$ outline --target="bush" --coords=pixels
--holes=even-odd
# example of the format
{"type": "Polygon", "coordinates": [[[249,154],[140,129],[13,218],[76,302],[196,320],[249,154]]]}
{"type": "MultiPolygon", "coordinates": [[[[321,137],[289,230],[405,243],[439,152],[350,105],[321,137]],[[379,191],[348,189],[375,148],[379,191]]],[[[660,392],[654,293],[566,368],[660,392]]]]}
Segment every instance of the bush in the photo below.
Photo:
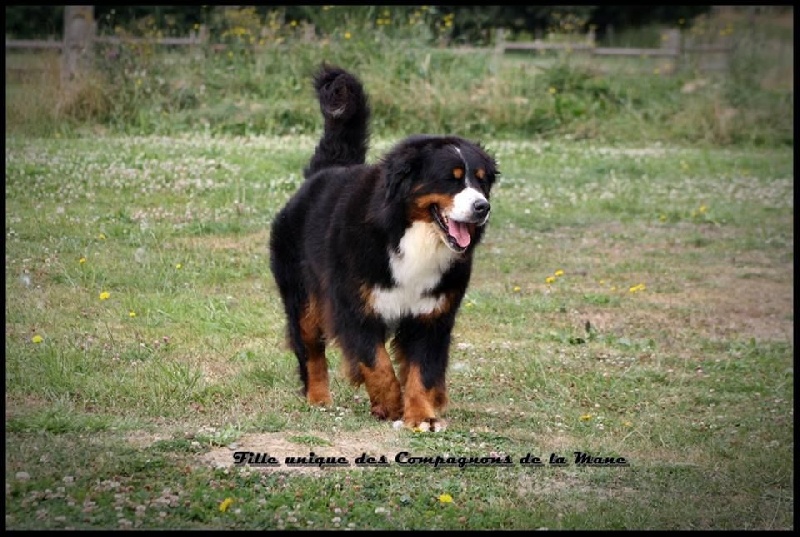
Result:
{"type": "MultiPolygon", "coordinates": [[[[264,19],[252,8],[222,10],[223,19],[215,21],[216,35],[210,36],[210,43],[224,43],[225,48],[209,45],[193,49],[171,50],[145,43],[96,47],[95,73],[62,90],[56,99],[43,99],[38,106],[53,112],[36,112],[37,131],[52,133],[79,129],[96,123],[112,131],[143,134],[200,131],[222,134],[314,134],[322,127],[309,79],[320,62],[327,61],[353,69],[364,80],[373,102],[373,131],[389,137],[418,132],[453,132],[472,137],[542,137],[558,135],[617,141],[661,140],[679,142],[792,144],[793,89],[763,85],[768,57],[776,42],[767,32],[741,32],[728,74],[707,75],[688,66],[674,74],[659,64],[641,61],[637,71],[628,68],[637,60],[628,61],[624,68],[595,58],[588,61],[575,53],[552,58],[496,57],[491,49],[475,49],[466,54],[435,46],[453,20],[429,11],[409,9],[407,22],[386,18],[380,9],[364,10],[359,20],[335,8],[315,11],[316,35],[291,20],[282,20],[273,13],[264,19]]],[[[28,92],[9,91],[7,132],[26,123],[16,99],[28,92]]],[[[125,36],[160,36],[152,19],[145,19],[125,36]]],[[[692,31],[720,32],[702,21],[692,31]]]]}

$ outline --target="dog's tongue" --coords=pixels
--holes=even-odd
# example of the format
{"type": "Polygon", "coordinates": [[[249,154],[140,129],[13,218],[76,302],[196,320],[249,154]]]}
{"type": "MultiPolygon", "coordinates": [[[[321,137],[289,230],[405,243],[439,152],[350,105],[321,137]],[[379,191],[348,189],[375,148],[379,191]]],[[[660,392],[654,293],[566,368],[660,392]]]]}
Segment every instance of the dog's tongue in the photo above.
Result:
{"type": "Polygon", "coordinates": [[[462,248],[466,248],[470,244],[471,238],[467,225],[461,222],[457,222],[452,219],[448,221],[448,233],[455,239],[457,244],[462,248]]]}

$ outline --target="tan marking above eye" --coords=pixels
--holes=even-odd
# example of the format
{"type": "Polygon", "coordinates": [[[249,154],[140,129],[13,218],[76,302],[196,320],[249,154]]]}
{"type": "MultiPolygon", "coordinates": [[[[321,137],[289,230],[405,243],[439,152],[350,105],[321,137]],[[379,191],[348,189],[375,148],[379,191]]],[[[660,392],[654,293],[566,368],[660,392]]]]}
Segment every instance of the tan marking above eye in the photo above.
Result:
{"type": "Polygon", "coordinates": [[[485,170],[481,168],[476,170],[475,175],[479,180],[483,180],[485,177],[485,170]]]}
{"type": "Polygon", "coordinates": [[[464,174],[464,170],[461,168],[457,167],[453,169],[453,175],[455,179],[462,179],[464,174]]]}

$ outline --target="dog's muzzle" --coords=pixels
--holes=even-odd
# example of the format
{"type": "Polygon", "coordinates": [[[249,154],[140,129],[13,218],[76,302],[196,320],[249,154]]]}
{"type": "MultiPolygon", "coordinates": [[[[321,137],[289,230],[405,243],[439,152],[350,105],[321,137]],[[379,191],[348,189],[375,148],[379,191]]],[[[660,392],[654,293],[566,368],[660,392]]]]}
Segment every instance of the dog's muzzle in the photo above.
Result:
{"type": "Polygon", "coordinates": [[[455,196],[453,205],[448,214],[443,214],[438,206],[432,206],[431,211],[433,218],[443,233],[445,243],[452,250],[458,253],[464,252],[471,243],[476,227],[485,225],[488,220],[491,206],[485,196],[474,188],[467,188],[455,196]]]}

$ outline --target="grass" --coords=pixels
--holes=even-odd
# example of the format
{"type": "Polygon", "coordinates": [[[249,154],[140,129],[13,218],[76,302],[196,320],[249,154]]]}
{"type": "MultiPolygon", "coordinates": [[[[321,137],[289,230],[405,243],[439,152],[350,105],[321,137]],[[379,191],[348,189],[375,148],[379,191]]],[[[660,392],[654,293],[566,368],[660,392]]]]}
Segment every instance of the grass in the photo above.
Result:
{"type": "MultiPolygon", "coordinates": [[[[440,434],[414,434],[371,419],[364,391],[351,388],[338,371],[339,354],[331,352],[335,406],[325,412],[309,408],[297,394],[296,363],[283,344],[284,320],[268,266],[267,242],[269,222],[300,181],[300,172],[316,141],[311,135],[227,137],[193,136],[6,137],[6,528],[17,529],[72,528],[217,529],[786,529],[793,528],[793,156],[791,147],[711,147],[661,143],[615,144],[586,141],[525,141],[516,137],[484,139],[504,172],[493,195],[493,215],[457,325],[451,354],[449,428],[440,434]],[[350,467],[305,466],[270,469],[232,467],[234,450],[267,452],[278,457],[347,457],[350,467]],[[514,464],[456,467],[400,464],[394,457],[403,452],[422,457],[510,457],[514,464]],[[614,468],[574,465],[574,451],[628,459],[630,467],[614,468]],[[353,462],[363,453],[388,460],[384,466],[358,467],[353,462]],[[528,453],[546,461],[541,468],[518,463],[528,453]],[[567,458],[566,467],[548,465],[551,453],[567,458]]],[[[379,131],[371,159],[394,141],[379,131]]]]}
{"type": "MultiPolygon", "coordinates": [[[[473,138],[515,137],[540,140],[564,137],[610,143],[634,143],[642,139],[677,144],[788,146],[793,144],[793,66],[791,17],[764,11],[752,25],[745,10],[721,10],[714,18],[683,26],[683,39],[700,44],[729,44],[732,48],[725,69],[702,69],[702,59],[690,54],[677,65],[665,58],[599,58],[578,53],[554,54],[495,55],[491,47],[457,52],[437,45],[439,36],[430,34],[422,17],[398,18],[388,27],[372,7],[346,12],[359,16],[338,19],[346,10],[316,10],[318,37],[308,42],[300,26],[260,20],[252,8],[225,10],[229,32],[211,36],[211,42],[226,44],[225,51],[207,45],[179,51],[144,43],[120,46],[97,44],[92,61],[95,69],[84,72],[76,81],[61,87],[58,55],[11,50],[7,52],[6,132],[39,136],[94,136],[100,133],[173,136],[200,132],[218,135],[314,135],[318,126],[317,108],[310,105],[309,77],[323,60],[356,68],[371,93],[374,130],[396,138],[407,132],[457,132],[473,138]]],[[[151,38],[163,31],[143,21],[134,34],[151,38]]],[[[660,43],[658,27],[645,29],[660,43]]]]}
{"type": "Polygon", "coordinates": [[[794,181],[791,23],[759,18],[753,27],[733,9],[684,30],[697,39],[725,32],[738,44],[727,73],[707,74],[689,65],[674,73],[656,61],[582,63],[578,57],[533,58],[452,53],[415,34],[425,25],[391,30],[321,16],[322,39],[308,43],[276,20],[261,27],[287,48],[252,48],[236,40],[261,31],[246,9],[230,11],[228,51],[163,52],[144,46],[98,51],[99,74],[60,88],[57,57],[7,52],[5,264],[6,528],[24,529],[793,529],[793,357],[794,181]],[[284,345],[284,318],[268,265],[269,224],[298,185],[321,128],[307,78],[322,58],[357,68],[372,94],[375,160],[400,137],[415,132],[452,132],[483,141],[503,171],[493,194],[493,213],[455,329],[449,373],[449,429],[436,435],[397,430],[370,417],[366,394],[345,382],[338,350],[329,351],[335,407],[312,410],[298,394],[297,362],[284,345]],[[277,468],[235,467],[235,451],[269,454],[281,462],[277,468]],[[575,452],[626,459],[625,468],[576,465],[575,452]],[[425,457],[454,464],[403,463],[425,457]],[[287,457],[305,457],[307,465],[285,465],[287,457]],[[540,467],[521,462],[527,455],[542,459],[540,467]],[[342,456],[349,466],[325,465],[342,456]]]}

